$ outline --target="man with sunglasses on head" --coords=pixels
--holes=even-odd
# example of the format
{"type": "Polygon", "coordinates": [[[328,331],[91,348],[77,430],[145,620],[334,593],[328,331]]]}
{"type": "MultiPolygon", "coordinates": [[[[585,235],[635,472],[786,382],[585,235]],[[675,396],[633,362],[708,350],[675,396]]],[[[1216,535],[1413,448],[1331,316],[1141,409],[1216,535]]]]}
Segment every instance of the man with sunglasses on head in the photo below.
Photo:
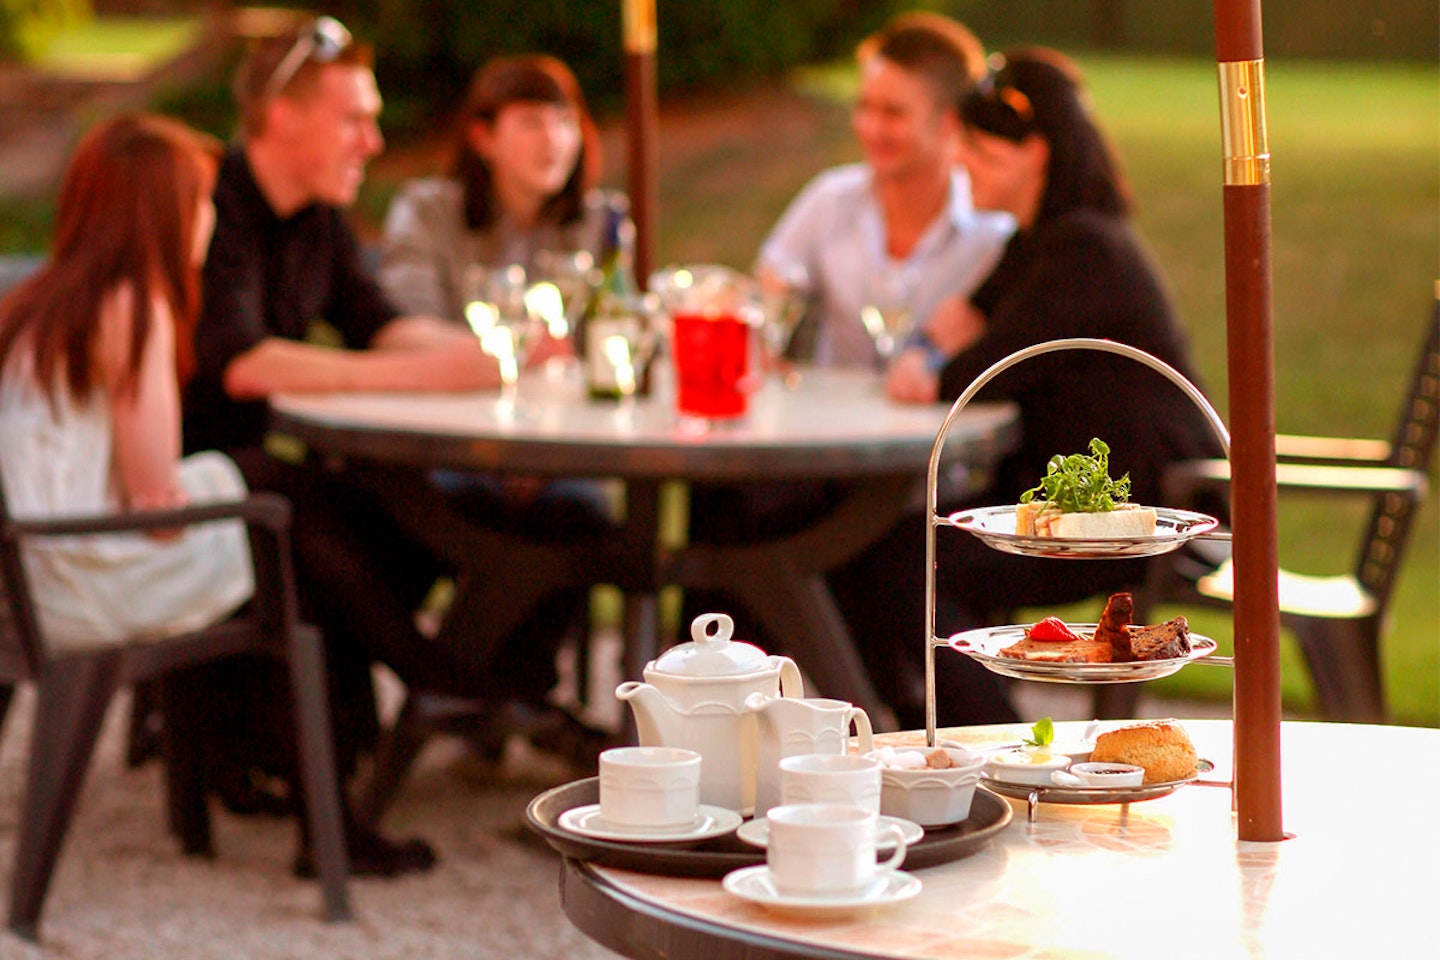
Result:
{"type": "MultiPolygon", "coordinates": [[[[344,775],[377,737],[370,664],[383,661],[410,689],[442,700],[473,697],[487,682],[481,669],[417,629],[414,614],[445,565],[399,526],[389,508],[424,479],[409,475],[374,481],[272,457],[265,448],[266,398],[274,393],[351,390],[466,390],[496,386],[497,365],[468,333],[436,318],[398,315],[362,266],[359,244],[344,215],[364,180],[366,164],[384,147],[377,120],[381,107],[369,48],[357,43],[339,21],[322,16],[252,46],[235,79],[242,131],[224,155],[214,197],[217,221],[203,280],[203,309],[195,333],[196,375],[185,388],[184,415],[186,448],[228,450],[253,488],[281,492],[295,504],[292,540],[303,614],[325,632],[337,755],[344,775]],[[324,321],[344,346],[323,345],[310,335],[315,321],[324,321]]],[[[217,719],[220,749],[273,758],[275,745],[246,745],[251,729],[276,708],[267,700],[277,680],[272,672],[238,669],[218,685],[229,695],[235,730],[217,719]]],[[[387,876],[427,869],[436,860],[423,841],[391,842],[346,814],[352,871],[387,876]]],[[[303,851],[297,871],[310,872],[308,853],[303,851]]]]}

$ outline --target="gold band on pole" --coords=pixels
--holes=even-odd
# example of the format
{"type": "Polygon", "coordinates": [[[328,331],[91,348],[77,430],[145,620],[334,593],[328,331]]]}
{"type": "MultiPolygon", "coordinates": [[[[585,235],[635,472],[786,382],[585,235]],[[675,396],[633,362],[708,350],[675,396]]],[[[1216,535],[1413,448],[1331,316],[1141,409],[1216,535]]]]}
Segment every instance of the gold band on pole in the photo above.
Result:
{"type": "Polygon", "coordinates": [[[1265,111],[1264,60],[1218,62],[1224,168],[1223,182],[1227,186],[1251,186],[1270,183],[1270,161],[1265,111]]]}
{"type": "Polygon", "coordinates": [[[628,53],[654,53],[657,47],[656,0],[622,0],[624,50],[628,53]]]}

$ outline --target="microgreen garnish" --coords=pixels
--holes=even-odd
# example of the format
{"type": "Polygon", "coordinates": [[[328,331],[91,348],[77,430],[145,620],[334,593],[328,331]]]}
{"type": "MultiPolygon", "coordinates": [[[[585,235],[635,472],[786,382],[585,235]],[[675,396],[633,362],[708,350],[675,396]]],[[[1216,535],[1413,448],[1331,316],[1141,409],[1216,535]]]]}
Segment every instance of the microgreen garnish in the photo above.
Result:
{"type": "Polygon", "coordinates": [[[1127,473],[1117,480],[1110,479],[1108,472],[1109,446],[1097,438],[1092,438],[1088,444],[1092,455],[1076,454],[1068,456],[1055,455],[1047,464],[1047,473],[1039,485],[1020,494],[1020,502],[1029,503],[1038,495],[1064,512],[1109,512],[1128,499],[1131,479],[1127,473]]]}
{"type": "Polygon", "coordinates": [[[1036,747],[1044,747],[1050,745],[1054,739],[1054,726],[1050,717],[1044,717],[1032,725],[1031,738],[1021,740],[1023,744],[1036,747]]]}

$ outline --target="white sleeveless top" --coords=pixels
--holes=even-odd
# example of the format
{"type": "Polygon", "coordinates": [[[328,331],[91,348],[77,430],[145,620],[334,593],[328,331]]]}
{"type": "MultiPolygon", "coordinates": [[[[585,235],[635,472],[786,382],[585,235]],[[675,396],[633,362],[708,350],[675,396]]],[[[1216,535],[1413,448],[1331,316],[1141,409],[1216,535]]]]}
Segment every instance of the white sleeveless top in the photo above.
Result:
{"type": "MultiPolygon", "coordinates": [[[[52,650],[112,645],[128,640],[156,639],[207,626],[230,614],[252,595],[254,586],[247,535],[241,521],[229,520],[187,527],[175,540],[157,540],[140,533],[128,533],[39,538],[26,541],[23,557],[45,643],[52,650]]],[[[0,477],[11,514],[18,520],[114,513],[120,508],[112,474],[112,436],[108,398],[99,390],[83,408],[62,387],[54,409],[33,380],[29,355],[14,354],[0,379],[0,477]]],[[[248,492],[237,466],[225,455],[209,451],[186,458],[179,463],[179,481],[193,503],[240,499],[248,492]]]]}

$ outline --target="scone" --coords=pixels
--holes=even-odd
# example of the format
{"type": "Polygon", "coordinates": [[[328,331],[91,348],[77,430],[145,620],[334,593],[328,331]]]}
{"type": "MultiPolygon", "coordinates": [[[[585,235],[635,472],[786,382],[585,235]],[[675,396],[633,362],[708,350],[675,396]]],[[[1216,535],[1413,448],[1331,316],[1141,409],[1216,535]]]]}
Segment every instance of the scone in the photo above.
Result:
{"type": "Polygon", "coordinates": [[[1105,732],[1098,736],[1090,758],[1092,762],[1110,762],[1135,764],[1145,768],[1144,783],[1166,782],[1183,779],[1194,774],[1197,768],[1197,755],[1193,745],[1184,729],[1172,719],[1140,723],[1105,732]]]}

